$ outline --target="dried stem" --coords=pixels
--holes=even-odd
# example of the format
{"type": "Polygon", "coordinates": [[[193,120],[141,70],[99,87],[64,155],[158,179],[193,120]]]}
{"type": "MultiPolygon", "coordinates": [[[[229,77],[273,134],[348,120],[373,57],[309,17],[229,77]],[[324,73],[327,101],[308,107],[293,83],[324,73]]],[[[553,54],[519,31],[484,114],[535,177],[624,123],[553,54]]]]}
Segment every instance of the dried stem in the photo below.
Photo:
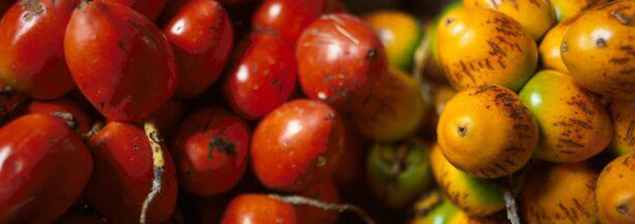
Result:
{"type": "Polygon", "coordinates": [[[506,191],[504,194],[505,202],[506,200],[506,205],[507,217],[512,224],[520,224],[520,220],[518,214],[516,203],[513,193],[510,191],[506,191]]]}
{"type": "Polygon", "coordinates": [[[152,150],[153,165],[154,177],[152,183],[152,187],[150,192],[144,201],[142,206],[140,218],[140,224],[147,224],[147,214],[151,203],[156,197],[162,188],[162,178],[164,171],[164,164],[165,164],[163,152],[163,140],[159,133],[158,129],[152,120],[146,120],[144,123],[144,129],[152,150]]]}
{"type": "Polygon", "coordinates": [[[336,211],[340,213],[347,211],[355,212],[365,223],[370,224],[377,224],[364,210],[357,206],[349,204],[340,204],[328,203],[313,199],[305,197],[293,195],[289,196],[285,196],[273,194],[270,194],[269,197],[275,199],[294,205],[306,205],[316,207],[325,210],[332,211],[336,211]]]}

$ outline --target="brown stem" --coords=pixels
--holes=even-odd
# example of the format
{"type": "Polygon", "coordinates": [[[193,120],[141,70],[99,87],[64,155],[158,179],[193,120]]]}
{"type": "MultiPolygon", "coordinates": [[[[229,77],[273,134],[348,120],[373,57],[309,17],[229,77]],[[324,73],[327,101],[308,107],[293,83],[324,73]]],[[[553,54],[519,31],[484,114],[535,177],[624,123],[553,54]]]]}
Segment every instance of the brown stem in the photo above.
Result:
{"type": "Polygon", "coordinates": [[[147,224],[147,214],[151,203],[155,199],[162,188],[162,178],[164,171],[164,164],[165,164],[163,152],[163,139],[159,133],[158,129],[155,124],[152,120],[146,120],[144,123],[144,129],[147,137],[150,143],[152,150],[153,165],[154,177],[152,183],[152,187],[150,192],[144,201],[142,205],[141,213],[140,218],[140,224],[147,224]]]}
{"type": "Polygon", "coordinates": [[[357,206],[349,204],[340,204],[328,203],[313,199],[305,197],[294,195],[289,196],[285,196],[274,194],[270,194],[269,197],[278,200],[294,205],[306,205],[316,207],[325,210],[332,211],[336,211],[340,213],[347,211],[351,211],[358,215],[365,223],[370,224],[377,224],[364,210],[357,206]]]}

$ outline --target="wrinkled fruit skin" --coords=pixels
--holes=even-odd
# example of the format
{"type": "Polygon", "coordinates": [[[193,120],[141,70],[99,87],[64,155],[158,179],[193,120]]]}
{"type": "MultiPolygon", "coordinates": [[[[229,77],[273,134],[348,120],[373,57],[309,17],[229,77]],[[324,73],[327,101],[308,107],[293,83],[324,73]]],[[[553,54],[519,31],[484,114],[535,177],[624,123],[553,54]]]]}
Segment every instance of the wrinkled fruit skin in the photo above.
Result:
{"type": "Polygon", "coordinates": [[[184,5],[164,28],[164,32],[172,44],[177,63],[179,78],[179,84],[175,93],[175,97],[188,99],[196,96],[202,93],[216,81],[220,75],[229,57],[233,43],[233,29],[229,16],[223,7],[217,1],[203,0],[194,0],[184,5]]]}
{"type": "Polygon", "coordinates": [[[464,8],[484,8],[498,11],[509,16],[521,24],[535,40],[539,40],[553,25],[556,21],[551,5],[548,0],[525,0],[503,1],[481,0],[464,0],[464,8]]]}
{"type": "Polygon", "coordinates": [[[635,67],[635,42],[631,41],[635,34],[635,30],[627,18],[635,13],[635,1],[620,0],[611,2],[587,11],[576,20],[565,34],[561,50],[562,58],[571,75],[577,83],[590,90],[612,98],[627,99],[631,100],[635,99],[635,70],[631,68],[635,67]]]}
{"type": "Polygon", "coordinates": [[[180,185],[190,193],[205,196],[210,196],[225,192],[233,188],[242,177],[247,165],[250,134],[248,125],[239,118],[220,108],[206,108],[196,112],[183,121],[176,136],[172,150],[179,174],[180,185]]]}
{"type": "MultiPolygon", "coordinates": [[[[154,175],[152,151],[149,141],[142,127],[132,124],[120,122],[111,122],[90,139],[89,146],[92,151],[95,165],[94,173],[85,190],[85,196],[88,204],[114,223],[130,224],[139,223],[142,205],[151,190],[154,175]]],[[[163,154],[165,163],[164,172],[160,179],[162,188],[150,205],[147,215],[147,223],[158,223],[168,220],[174,210],[178,188],[177,184],[175,166],[168,151],[163,150],[163,154]]]]}
{"type": "Polygon", "coordinates": [[[246,48],[239,61],[235,66],[227,79],[226,88],[226,92],[227,100],[235,112],[248,119],[259,119],[265,116],[288,100],[295,91],[298,71],[296,62],[293,51],[286,43],[276,36],[265,33],[254,33],[247,37],[246,48]]]}
{"type": "Polygon", "coordinates": [[[540,58],[543,65],[546,69],[554,70],[568,74],[569,72],[561,57],[561,49],[564,36],[569,28],[576,20],[579,16],[578,16],[565,20],[558,24],[550,30],[548,32],[543,39],[539,47],[540,58]]]}
{"type": "Polygon", "coordinates": [[[397,68],[405,72],[409,72],[412,69],[414,54],[422,39],[423,35],[423,30],[416,18],[402,12],[385,10],[387,11],[377,11],[365,16],[364,19],[377,33],[386,49],[387,56],[390,66],[397,68]]]}
{"type": "Polygon", "coordinates": [[[300,84],[305,93],[311,98],[323,101],[335,108],[344,110],[352,108],[368,96],[379,76],[385,72],[387,65],[387,60],[383,46],[379,38],[372,29],[359,19],[347,14],[337,13],[322,16],[305,29],[297,44],[296,55],[298,63],[300,84]]]}
{"type": "Polygon", "coordinates": [[[76,87],[65,62],[63,42],[66,27],[75,8],[81,0],[38,0],[36,1],[21,1],[15,4],[0,21],[0,69],[0,78],[8,85],[37,99],[52,99],[60,97],[76,87]]]}
{"type": "MultiPolygon", "coordinates": [[[[318,208],[310,206],[306,206],[296,205],[294,207],[296,212],[297,222],[299,224],[335,224],[337,221],[339,213],[335,211],[328,211],[318,208]]],[[[330,203],[334,203],[336,204],[340,202],[338,193],[337,189],[335,185],[332,180],[327,180],[312,187],[300,193],[302,196],[318,200],[322,202],[330,203]]]]}
{"type": "Polygon", "coordinates": [[[538,56],[536,43],[520,24],[507,15],[492,10],[477,8],[471,9],[456,9],[450,12],[439,21],[437,32],[437,41],[440,61],[448,79],[456,89],[461,90],[485,84],[494,84],[506,87],[514,91],[518,91],[534,72],[537,66],[538,56]]]}
{"type": "Polygon", "coordinates": [[[295,100],[283,105],[264,118],[255,130],[251,147],[251,160],[254,171],[259,180],[268,188],[287,191],[296,191],[301,190],[320,182],[330,177],[338,166],[340,157],[344,149],[344,128],[340,117],[335,111],[325,104],[318,101],[308,100],[295,100]]]}
{"type": "Polygon", "coordinates": [[[575,16],[582,11],[596,7],[605,4],[609,0],[549,0],[551,4],[555,14],[557,21],[563,21],[567,19],[575,16]]]}
{"type": "Polygon", "coordinates": [[[90,153],[84,144],[74,132],[53,118],[39,114],[37,115],[28,115],[17,119],[0,129],[0,172],[0,223],[51,223],[61,216],[75,201],[79,197],[93,170],[93,164],[90,153]]]}
{"type": "Polygon", "coordinates": [[[624,101],[614,100],[611,104],[610,108],[611,118],[614,123],[613,130],[613,137],[610,148],[615,155],[622,155],[627,154],[631,152],[635,152],[635,137],[633,134],[633,130],[635,127],[635,102],[629,101],[624,101]]]}
{"type": "Polygon", "coordinates": [[[298,223],[296,216],[296,211],[292,205],[269,197],[265,195],[245,194],[247,195],[241,195],[233,199],[226,210],[221,223],[222,224],[294,224],[298,223]]]}
{"type": "Polygon", "coordinates": [[[298,39],[302,33],[302,31],[314,21],[318,19],[321,14],[325,4],[325,0],[305,0],[301,1],[293,0],[265,0],[253,16],[252,28],[254,30],[273,31],[275,33],[292,48],[295,48],[298,39]]]}
{"type": "Polygon", "coordinates": [[[173,0],[96,0],[99,1],[120,4],[128,7],[142,14],[152,21],[156,19],[160,14],[167,2],[173,0]]]}
{"type": "Polygon", "coordinates": [[[620,224],[626,224],[635,223],[635,153],[630,153],[617,158],[606,166],[601,173],[597,183],[597,187],[595,192],[598,210],[598,216],[601,223],[620,224]]]}
{"type": "Polygon", "coordinates": [[[75,10],[68,25],[64,43],[66,60],[72,75],[79,88],[94,107],[110,120],[138,122],[156,110],[173,95],[178,83],[178,79],[174,57],[168,40],[154,24],[142,15],[126,7],[116,4],[96,1],[84,4],[75,10]]]}
{"type": "Polygon", "coordinates": [[[538,142],[539,137],[538,124],[525,105],[521,102],[516,94],[510,90],[496,85],[483,85],[457,93],[445,106],[438,123],[437,134],[438,142],[443,153],[448,160],[460,170],[480,178],[496,178],[506,176],[524,167],[532,156],[538,142]]]}
{"type": "Polygon", "coordinates": [[[89,114],[81,106],[70,100],[63,99],[49,101],[35,100],[30,103],[27,108],[27,114],[42,114],[53,117],[62,124],[67,126],[70,129],[81,135],[89,131],[92,124],[92,120],[89,114]]]}

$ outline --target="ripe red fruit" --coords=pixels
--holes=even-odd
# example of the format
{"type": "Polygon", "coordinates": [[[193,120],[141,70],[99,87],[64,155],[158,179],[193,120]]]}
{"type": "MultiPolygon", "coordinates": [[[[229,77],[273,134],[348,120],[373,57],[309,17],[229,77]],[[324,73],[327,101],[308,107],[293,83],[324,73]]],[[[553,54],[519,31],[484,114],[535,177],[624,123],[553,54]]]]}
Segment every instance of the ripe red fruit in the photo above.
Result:
{"type": "MultiPolygon", "coordinates": [[[[305,205],[296,205],[295,207],[298,224],[333,224],[337,222],[338,212],[334,211],[328,211],[321,208],[305,205]]],[[[339,203],[339,197],[337,189],[334,184],[332,180],[328,180],[316,185],[301,193],[301,195],[308,198],[317,200],[322,202],[331,203],[339,203]]]]}
{"type": "Polygon", "coordinates": [[[242,177],[246,168],[250,134],[248,125],[239,118],[220,108],[207,108],[198,111],[187,118],[182,124],[176,136],[172,150],[179,173],[179,182],[183,188],[191,193],[204,196],[210,196],[225,192],[233,188],[242,177]]]}
{"type": "Polygon", "coordinates": [[[256,33],[248,36],[248,41],[242,57],[234,67],[227,80],[226,89],[226,95],[231,106],[235,112],[248,119],[259,119],[266,115],[289,99],[295,89],[297,73],[297,67],[293,52],[286,43],[274,35],[263,33],[256,33]]]}
{"type": "Polygon", "coordinates": [[[338,109],[350,109],[368,96],[372,86],[377,79],[386,69],[387,63],[383,45],[375,32],[359,19],[347,14],[329,14],[322,17],[305,29],[297,44],[296,55],[298,62],[300,83],[305,93],[311,98],[321,100],[338,109]]]}
{"type": "Polygon", "coordinates": [[[17,92],[10,87],[6,86],[2,80],[0,80],[0,126],[4,122],[6,118],[10,116],[13,111],[15,111],[17,107],[29,97],[21,93],[17,92]]]}
{"type": "Polygon", "coordinates": [[[66,27],[73,11],[78,4],[80,0],[25,0],[14,4],[0,22],[0,61],[0,78],[8,85],[35,98],[42,99],[53,99],[64,95],[75,87],[65,62],[64,54],[63,41],[66,27]]]}
{"type": "Polygon", "coordinates": [[[88,214],[84,214],[76,212],[72,213],[67,214],[55,223],[56,224],[108,224],[108,222],[94,216],[88,214]]]}
{"type": "Polygon", "coordinates": [[[162,11],[168,0],[97,0],[100,1],[120,4],[128,7],[146,16],[150,20],[155,20],[159,16],[162,11]]]}
{"type": "Polygon", "coordinates": [[[318,19],[321,14],[326,0],[304,0],[300,1],[296,0],[265,0],[256,12],[254,16],[252,26],[254,30],[265,29],[276,33],[294,49],[295,45],[303,30],[313,22],[318,19]]]}
{"type": "Polygon", "coordinates": [[[366,157],[366,152],[372,142],[365,136],[361,132],[352,121],[351,117],[346,117],[344,122],[345,128],[345,150],[341,157],[341,161],[333,177],[333,181],[340,187],[351,187],[359,183],[364,175],[365,166],[364,165],[364,161],[366,157]]]}
{"type": "Polygon", "coordinates": [[[83,134],[89,131],[92,125],[90,117],[82,107],[72,101],[64,99],[57,100],[47,101],[39,100],[35,100],[30,103],[27,108],[27,113],[32,114],[36,113],[51,116],[78,134],[83,134]]]}
{"type": "Polygon", "coordinates": [[[68,26],[64,43],[67,63],[75,81],[88,100],[104,115],[111,120],[124,121],[139,121],[156,110],[173,95],[178,83],[178,78],[173,54],[168,40],[154,24],[142,15],[122,5],[103,2],[83,2],[73,14],[68,26]]]}
{"type": "Polygon", "coordinates": [[[251,148],[252,166],[258,179],[267,187],[278,190],[294,191],[301,190],[325,180],[331,176],[337,166],[344,147],[344,129],[341,120],[334,110],[325,104],[318,101],[306,100],[296,100],[283,105],[264,118],[258,126],[254,134],[251,148]]]}
{"type": "Polygon", "coordinates": [[[297,224],[295,210],[293,206],[287,203],[264,195],[246,194],[237,197],[233,199],[226,210],[223,218],[221,224],[297,224]]]}
{"type": "MultiPolygon", "coordinates": [[[[95,166],[94,173],[85,190],[85,194],[88,204],[96,209],[108,219],[115,223],[129,224],[139,223],[142,205],[151,190],[154,177],[152,149],[143,129],[137,125],[120,122],[111,122],[89,140],[89,146],[92,150],[95,166]]],[[[147,217],[147,223],[160,223],[170,218],[175,206],[178,186],[177,187],[176,174],[174,164],[168,152],[163,150],[165,161],[164,172],[160,178],[162,188],[149,206],[147,217]]]]}
{"type": "Polygon", "coordinates": [[[172,44],[177,62],[179,74],[180,82],[175,94],[176,97],[183,98],[191,98],[196,96],[205,91],[210,85],[216,81],[223,69],[229,57],[233,42],[233,34],[231,22],[226,11],[218,2],[210,0],[193,0],[185,5],[171,21],[165,26],[164,31],[172,44]]]}
{"type": "Polygon", "coordinates": [[[0,223],[51,223],[62,215],[80,195],[92,172],[93,166],[90,153],[84,144],[75,133],[59,122],[51,117],[37,114],[38,115],[27,115],[17,119],[0,129],[0,223]]]}

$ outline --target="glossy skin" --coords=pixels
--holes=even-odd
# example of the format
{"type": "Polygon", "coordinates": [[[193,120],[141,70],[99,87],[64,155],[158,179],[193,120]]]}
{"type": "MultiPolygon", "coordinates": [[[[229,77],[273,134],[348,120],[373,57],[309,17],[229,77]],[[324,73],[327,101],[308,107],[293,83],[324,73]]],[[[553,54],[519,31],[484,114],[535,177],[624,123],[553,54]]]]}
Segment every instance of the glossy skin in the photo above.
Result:
{"type": "Polygon", "coordinates": [[[73,77],[79,88],[94,107],[110,120],[138,122],[156,110],[173,95],[178,83],[178,79],[174,57],[169,42],[157,27],[142,15],[126,7],[117,4],[95,1],[84,4],[74,12],[68,26],[65,38],[65,47],[66,59],[73,77]]]}
{"type": "Polygon", "coordinates": [[[304,91],[310,98],[324,101],[334,108],[346,110],[354,107],[361,102],[370,94],[372,87],[376,81],[385,71],[387,64],[384,48],[379,38],[370,27],[357,18],[347,14],[338,13],[323,16],[306,28],[298,42],[296,56],[298,62],[300,83],[304,91]]]}
{"type": "Polygon", "coordinates": [[[452,2],[444,7],[441,12],[436,19],[426,24],[425,30],[425,34],[429,40],[429,54],[428,59],[424,67],[424,75],[427,75],[430,80],[441,82],[447,82],[441,63],[439,57],[439,51],[437,35],[437,27],[440,20],[447,14],[452,11],[456,9],[462,8],[462,1],[452,1],[452,2]]]}
{"type": "Polygon", "coordinates": [[[554,13],[550,3],[546,0],[525,0],[503,1],[481,0],[464,0],[464,7],[468,9],[473,8],[482,8],[494,10],[501,12],[509,16],[521,24],[535,40],[539,40],[556,22],[554,13]]]}
{"type": "Polygon", "coordinates": [[[559,21],[563,21],[567,19],[575,16],[580,12],[598,6],[605,4],[609,0],[549,0],[554,11],[556,19],[559,21]]]}
{"type": "Polygon", "coordinates": [[[296,191],[301,190],[320,182],[331,176],[339,164],[340,157],[344,149],[344,127],[338,114],[327,105],[318,101],[308,100],[296,100],[287,103],[275,110],[261,121],[254,133],[251,148],[252,166],[257,177],[268,188],[287,191],[296,191]]]}
{"type": "Polygon", "coordinates": [[[598,210],[598,216],[601,223],[620,224],[629,224],[635,222],[635,173],[632,171],[635,170],[635,153],[629,153],[617,158],[606,166],[600,174],[595,192],[598,210]]]}
{"type": "Polygon", "coordinates": [[[226,94],[229,103],[235,112],[248,119],[259,119],[265,116],[288,100],[294,92],[296,85],[296,81],[298,70],[292,49],[278,37],[267,33],[255,33],[247,37],[247,45],[243,54],[239,61],[234,67],[227,80],[226,87],[226,94]]]}
{"type": "MultiPolygon", "coordinates": [[[[148,139],[142,127],[132,124],[120,122],[111,122],[89,140],[89,144],[95,163],[94,173],[84,192],[88,204],[114,223],[131,224],[139,222],[141,207],[151,189],[154,176],[152,154],[152,150],[148,139]],[[106,185],[109,190],[103,190],[106,185]]],[[[163,154],[165,161],[164,172],[161,178],[162,189],[149,207],[147,218],[148,223],[159,223],[169,219],[175,207],[178,186],[177,185],[175,166],[168,151],[164,149],[163,154]]]]}
{"type": "Polygon", "coordinates": [[[205,108],[194,113],[183,121],[175,138],[172,151],[179,173],[179,182],[184,189],[191,193],[203,196],[210,196],[225,192],[233,188],[242,177],[247,165],[250,134],[248,125],[239,118],[220,108],[205,108]]]}
{"type": "Polygon", "coordinates": [[[303,30],[307,27],[321,15],[325,4],[325,0],[305,0],[301,1],[293,0],[265,0],[257,10],[254,15],[252,25],[252,29],[257,30],[264,30],[271,31],[279,35],[281,39],[287,43],[291,48],[295,48],[297,42],[303,30]]]}
{"type": "MultiPolygon", "coordinates": [[[[309,206],[300,206],[296,205],[295,208],[297,220],[297,224],[335,224],[337,221],[339,213],[335,211],[327,211],[320,208],[309,206]]],[[[306,197],[318,200],[323,202],[336,204],[340,202],[338,193],[337,189],[335,185],[332,180],[327,180],[310,188],[305,191],[300,193],[300,195],[306,197]]]]}
{"type": "Polygon", "coordinates": [[[520,93],[520,99],[529,109],[534,117],[538,120],[541,136],[535,156],[540,159],[552,162],[563,163],[572,163],[584,161],[599,153],[608,146],[613,136],[611,119],[608,113],[596,95],[578,86],[570,76],[554,71],[547,70],[538,73],[527,83],[520,93]]]}
{"type": "Polygon", "coordinates": [[[63,41],[66,27],[75,7],[79,4],[79,0],[40,0],[36,1],[25,1],[15,4],[0,21],[0,53],[0,77],[5,83],[17,90],[38,99],[52,99],[60,97],[76,87],[65,63],[63,41]]]}
{"type": "Polygon", "coordinates": [[[423,36],[423,30],[416,18],[415,18],[408,14],[398,11],[377,11],[363,17],[364,19],[377,33],[385,47],[389,64],[390,66],[398,68],[405,72],[409,72],[411,69],[415,52],[420,43],[423,36]]]}
{"type": "Polygon", "coordinates": [[[529,34],[525,31],[521,25],[510,17],[496,11],[478,8],[471,9],[454,9],[439,21],[437,35],[439,58],[448,79],[456,89],[461,90],[484,84],[494,84],[503,86],[515,91],[519,90],[522,86],[533,74],[536,68],[538,57],[536,44],[529,34]]]}
{"type": "Polygon", "coordinates": [[[613,137],[610,147],[611,151],[616,155],[623,155],[627,154],[631,152],[635,152],[635,136],[633,136],[633,130],[635,127],[635,102],[631,101],[622,101],[614,100],[611,104],[610,108],[610,112],[613,123],[613,137]]]}
{"type": "Polygon", "coordinates": [[[390,144],[375,143],[370,152],[366,163],[369,185],[374,192],[377,199],[381,200],[386,205],[392,208],[402,209],[418,198],[425,189],[431,184],[432,180],[429,161],[429,149],[415,140],[408,141],[390,144]]]}
{"type": "Polygon", "coordinates": [[[482,178],[496,178],[506,176],[520,169],[528,162],[536,148],[539,139],[538,124],[526,106],[522,104],[517,95],[508,89],[499,86],[489,85],[484,85],[460,92],[454,96],[452,100],[446,104],[440,118],[437,130],[439,144],[443,153],[450,162],[459,169],[471,175],[482,178]]]}
{"type": "Polygon", "coordinates": [[[431,212],[426,215],[422,217],[418,217],[410,223],[413,224],[508,224],[509,222],[503,217],[499,215],[491,217],[480,218],[470,217],[464,212],[460,209],[448,201],[443,201],[442,204],[436,206],[431,212]]]}
{"type": "Polygon", "coordinates": [[[245,194],[247,195],[241,195],[232,200],[225,212],[221,224],[293,224],[298,223],[296,217],[296,212],[293,206],[289,204],[269,197],[265,195],[245,194]]]}
{"type": "Polygon", "coordinates": [[[519,211],[525,216],[525,223],[530,224],[550,223],[553,224],[591,224],[598,223],[595,212],[594,190],[598,175],[598,173],[584,163],[576,164],[544,165],[531,173],[526,181],[520,196],[520,206],[519,211]]]}
{"type": "Polygon", "coordinates": [[[195,0],[185,4],[164,28],[164,32],[172,44],[177,63],[179,78],[179,84],[174,96],[181,98],[192,98],[202,93],[216,81],[220,75],[229,57],[233,43],[233,29],[229,16],[223,7],[217,1],[203,0],[195,0]]]}
{"type": "Polygon", "coordinates": [[[84,144],[75,133],[53,118],[42,115],[28,115],[17,119],[0,129],[0,177],[0,223],[51,223],[62,215],[75,201],[79,197],[93,170],[93,164],[90,153],[84,144]]]}
{"type": "Polygon", "coordinates": [[[569,74],[569,72],[561,57],[561,49],[564,36],[569,27],[575,22],[578,17],[573,17],[562,22],[558,24],[550,30],[548,32],[543,39],[539,47],[540,58],[543,66],[547,69],[553,70],[565,73],[569,74]]]}
{"type": "Polygon", "coordinates": [[[47,101],[35,100],[30,103],[27,108],[27,113],[34,114],[34,113],[47,115],[52,117],[75,132],[80,135],[89,131],[92,125],[92,120],[91,118],[84,108],[72,101],[65,99],[58,99],[60,100],[47,101]],[[72,118],[66,116],[70,114],[72,118]]]}
{"type": "Polygon", "coordinates": [[[96,0],[98,1],[121,4],[128,7],[142,14],[152,21],[156,19],[160,14],[166,4],[167,0],[96,0]]]}
{"type": "Polygon", "coordinates": [[[612,98],[635,100],[635,70],[631,69],[635,66],[635,44],[632,40],[635,35],[635,30],[626,19],[635,12],[635,1],[615,1],[584,12],[569,29],[564,37],[562,50],[562,59],[577,83],[590,90],[612,98]]]}

